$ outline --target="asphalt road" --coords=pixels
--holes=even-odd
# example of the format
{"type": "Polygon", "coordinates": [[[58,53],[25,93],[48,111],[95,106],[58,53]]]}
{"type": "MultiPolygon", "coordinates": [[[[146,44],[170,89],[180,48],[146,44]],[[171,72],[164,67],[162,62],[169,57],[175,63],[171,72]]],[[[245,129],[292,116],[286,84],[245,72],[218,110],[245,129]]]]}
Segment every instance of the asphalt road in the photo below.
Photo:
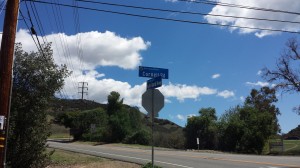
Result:
{"type": "MultiPolygon", "coordinates": [[[[190,151],[162,150],[161,149],[155,150],[154,155],[155,164],[160,166],[164,168],[300,168],[300,157],[278,156],[265,156],[247,155],[227,154],[223,154],[205,153],[190,151]]],[[[64,143],[48,141],[49,147],[82,153],[98,156],[135,163],[144,164],[151,161],[151,149],[143,149],[124,147],[119,147],[108,145],[103,145],[95,146],[79,144],[69,143],[64,143]]]]}

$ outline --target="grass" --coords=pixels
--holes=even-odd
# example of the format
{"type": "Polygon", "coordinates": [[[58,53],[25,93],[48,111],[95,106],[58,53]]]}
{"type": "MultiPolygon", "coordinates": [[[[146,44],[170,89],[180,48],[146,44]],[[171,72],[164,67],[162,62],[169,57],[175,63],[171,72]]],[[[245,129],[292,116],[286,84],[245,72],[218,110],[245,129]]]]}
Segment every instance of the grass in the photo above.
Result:
{"type": "MultiPolygon", "coordinates": [[[[56,149],[54,153],[51,156],[51,160],[50,165],[46,168],[121,168],[119,167],[126,168],[139,168],[142,166],[137,164],[125,162],[117,161],[109,159],[93,156],[82,154],[72,152],[56,149]]],[[[52,149],[47,148],[48,152],[54,150],[52,149]]]]}
{"type": "MultiPolygon", "coordinates": [[[[269,152],[272,154],[278,154],[289,155],[300,155],[300,140],[285,140],[283,141],[284,145],[284,150],[283,154],[281,150],[281,147],[277,147],[273,149],[271,149],[273,150],[269,152]]],[[[277,140],[273,140],[270,142],[274,142],[277,140]]]]}
{"type": "MultiPolygon", "coordinates": [[[[152,168],[152,164],[150,161],[149,163],[148,163],[142,166],[144,167],[141,168],[152,168]]],[[[155,168],[162,168],[162,167],[154,165],[153,166],[155,168]]]]}
{"type": "Polygon", "coordinates": [[[55,124],[52,123],[51,125],[51,129],[50,130],[52,134],[51,134],[49,138],[53,139],[66,138],[70,138],[69,129],[70,128],[64,128],[66,127],[55,124]]]}
{"type": "MultiPolygon", "coordinates": [[[[77,153],[55,149],[54,153],[51,156],[51,165],[67,165],[82,164],[86,164],[90,163],[107,161],[107,159],[105,159],[98,157],[87,155],[77,153]]],[[[50,151],[54,149],[48,149],[50,151]]]]}

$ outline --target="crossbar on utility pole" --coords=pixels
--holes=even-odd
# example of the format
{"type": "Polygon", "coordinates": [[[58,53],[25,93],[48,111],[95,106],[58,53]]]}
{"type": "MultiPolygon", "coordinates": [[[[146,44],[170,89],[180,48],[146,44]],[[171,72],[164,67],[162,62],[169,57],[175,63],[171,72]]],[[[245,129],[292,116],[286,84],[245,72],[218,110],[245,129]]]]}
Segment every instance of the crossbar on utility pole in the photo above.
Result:
{"type": "Polygon", "coordinates": [[[88,87],[86,87],[85,86],[86,83],[86,86],[88,86],[88,83],[86,82],[80,82],[78,83],[83,85],[82,86],[77,88],[81,89],[81,91],[77,93],[80,93],[81,95],[81,100],[83,100],[83,95],[86,94],[87,96],[88,92],[86,91],[85,90],[85,89],[88,90],[88,87]]]}
{"type": "Polygon", "coordinates": [[[8,136],[7,137],[8,129],[8,125],[10,109],[11,92],[12,80],[12,72],[13,60],[15,40],[16,34],[17,22],[19,7],[19,0],[8,0],[7,2],[3,28],[2,40],[0,54],[0,95],[1,93],[0,100],[0,168],[5,168],[6,148],[6,144],[8,136]]]}

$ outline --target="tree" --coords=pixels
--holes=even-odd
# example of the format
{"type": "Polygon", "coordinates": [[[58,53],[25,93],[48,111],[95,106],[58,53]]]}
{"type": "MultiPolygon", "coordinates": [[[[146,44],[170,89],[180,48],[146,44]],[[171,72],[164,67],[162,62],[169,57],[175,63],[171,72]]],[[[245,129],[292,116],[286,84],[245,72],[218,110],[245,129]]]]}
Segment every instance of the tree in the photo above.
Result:
{"type": "Polygon", "coordinates": [[[107,133],[108,121],[108,116],[106,112],[103,108],[100,107],[95,109],[82,111],[74,111],[62,113],[55,118],[56,122],[59,124],[63,125],[68,128],[72,128],[70,129],[75,131],[72,132],[74,139],[75,140],[83,140],[81,139],[90,140],[106,140],[105,137],[107,133]],[[91,132],[91,124],[94,124],[96,129],[92,136],[91,132]]]}
{"type": "Polygon", "coordinates": [[[217,119],[215,109],[210,107],[211,108],[204,108],[200,109],[199,113],[200,115],[199,116],[195,116],[188,118],[186,127],[184,130],[186,138],[186,147],[195,149],[197,148],[196,139],[197,138],[199,138],[200,142],[199,146],[200,146],[201,149],[214,149],[216,146],[217,136],[216,138],[217,130],[217,119]]]}
{"type": "Polygon", "coordinates": [[[277,115],[281,115],[279,109],[272,103],[276,103],[278,100],[276,96],[276,92],[275,89],[267,87],[262,87],[260,90],[252,89],[250,94],[251,95],[247,97],[244,104],[246,105],[244,106],[249,106],[254,108],[261,112],[267,112],[271,115],[273,119],[272,124],[273,122],[273,134],[275,134],[278,132],[280,132],[280,127],[278,122],[277,115]]]}
{"type": "Polygon", "coordinates": [[[241,108],[239,113],[242,132],[242,136],[240,138],[236,147],[236,150],[243,153],[250,153],[261,154],[264,147],[266,143],[269,139],[271,135],[274,135],[274,131],[273,116],[267,111],[261,111],[256,108],[248,106],[243,106],[245,107],[241,108]]]}
{"type": "Polygon", "coordinates": [[[59,66],[55,64],[52,55],[53,55],[50,44],[45,45],[42,52],[34,52],[28,53],[22,50],[22,44],[17,44],[15,50],[15,58],[13,72],[13,85],[12,92],[11,111],[9,125],[10,126],[8,140],[7,162],[10,167],[36,168],[45,167],[49,154],[45,152],[46,141],[50,133],[49,130],[49,124],[47,123],[46,112],[48,100],[54,95],[54,93],[62,88],[64,83],[64,78],[68,76],[69,72],[65,65],[59,66]]]}
{"type": "Polygon", "coordinates": [[[266,143],[270,136],[275,135],[280,129],[277,117],[280,113],[277,107],[273,103],[277,102],[276,94],[275,93],[275,89],[271,89],[267,87],[264,87],[259,90],[253,89],[248,97],[247,97],[243,106],[239,106],[230,109],[223,114],[220,118],[218,123],[218,127],[219,149],[227,151],[233,151],[245,153],[252,153],[261,154],[266,143]]]}
{"type": "Polygon", "coordinates": [[[241,107],[237,106],[233,108],[231,108],[222,115],[218,123],[218,135],[219,143],[218,145],[219,149],[226,151],[236,151],[237,147],[240,142],[242,135],[243,137],[244,131],[244,123],[240,118],[240,111],[241,107]]]}
{"type": "Polygon", "coordinates": [[[111,95],[108,95],[107,100],[108,100],[107,107],[107,114],[110,116],[116,113],[116,112],[121,110],[123,103],[123,99],[120,99],[120,94],[117,92],[113,91],[109,94],[111,95]]]}
{"type": "MultiPolygon", "coordinates": [[[[269,82],[271,82],[275,83],[275,87],[276,89],[280,89],[284,92],[289,92],[291,93],[296,92],[300,92],[300,54],[299,47],[300,47],[296,38],[292,38],[287,41],[286,46],[286,47],[283,51],[280,58],[277,61],[275,69],[273,70],[268,69],[267,67],[263,68],[262,73],[262,77],[269,82]]],[[[294,111],[298,113],[300,116],[300,106],[294,108],[294,111]]]]}

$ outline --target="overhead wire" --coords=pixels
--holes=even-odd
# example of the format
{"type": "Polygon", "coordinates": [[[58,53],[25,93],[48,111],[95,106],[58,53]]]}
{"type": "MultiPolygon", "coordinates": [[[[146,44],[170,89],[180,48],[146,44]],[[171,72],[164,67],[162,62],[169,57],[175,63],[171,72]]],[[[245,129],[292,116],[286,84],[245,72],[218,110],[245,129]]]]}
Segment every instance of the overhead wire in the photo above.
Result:
{"type": "Polygon", "coordinates": [[[184,23],[196,24],[201,25],[209,25],[225,27],[236,28],[253,30],[268,31],[279,32],[292,33],[296,34],[300,34],[300,32],[296,31],[292,31],[279,29],[263,28],[255,27],[242,26],[226,24],[214,23],[203,22],[187,20],[179,19],[166,18],[154,16],[145,15],[129,13],[125,12],[121,12],[109,10],[99,9],[89,7],[77,6],[67,4],[55,3],[48,2],[36,0],[33,2],[46,4],[53,5],[57,5],[66,7],[82,9],[94,11],[109,13],[121,15],[131,16],[136,17],[152,19],[167,21],[179,22],[184,23]]]}
{"type": "MultiPolygon", "coordinates": [[[[48,19],[47,19],[49,24],[51,28],[51,30],[54,30],[54,27],[51,20],[53,20],[50,17],[50,13],[47,7],[45,5],[44,8],[45,6],[46,15],[48,19]]],[[[66,98],[64,99],[70,98],[70,97],[66,91],[66,90],[63,86],[62,88],[59,92],[59,93],[61,97],[62,98],[66,98]]],[[[59,62],[63,62],[61,60],[62,57],[59,50],[56,50],[58,56],[57,58],[59,62]]],[[[60,48],[58,46],[58,43],[55,36],[53,36],[53,40],[54,44],[56,47],[56,48],[60,48]]]]}
{"type": "Polygon", "coordinates": [[[38,28],[40,32],[41,36],[43,40],[44,45],[47,41],[46,37],[45,36],[45,32],[43,28],[42,23],[39,16],[38,11],[37,11],[35,3],[33,3],[31,2],[30,4],[32,11],[33,14],[35,19],[38,26],[38,28]]]}
{"type": "Polygon", "coordinates": [[[253,6],[248,6],[236,4],[228,3],[218,2],[210,0],[177,0],[177,1],[193,3],[197,3],[210,5],[217,6],[223,6],[228,7],[239,8],[255,10],[260,11],[272,12],[279,13],[291,14],[296,15],[300,15],[300,13],[298,12],[282,10],[266,8],[255,7],[253,6]]]}
{"type": "MultiPolygon", "coordinates": [[[[84,70],[83,63],[83,54],[82,43],[80,29],[81,25],[80,24],[80,20],[78,8],[73,8],[73,12],[74,24],[76,37],[77,53],[79,60],[80,64],[79,62],[79,67],[82,72],[84,70]]],[[[74,6],[78,6],[78,2],[75,0],[72,1],[72,2],[74,6]]],[[[79,80],[82,82],[86,81],[85,80],[86,75],[84,75],[83,74],[82,79],[79,80]]]]}
{"type": "MultiPolygon", "coordinates": [[[[72,71],[74,70],[74,66],[72,62],[70,51],[67,41],[67,40],[64,33],[58,33],[58,36],[60,40],[62,50],[64,54],[62,55],[64,56],[69,69],[72,71]]],[[[62,15],[61,10],[59,5],[56,5],[52,6],[52,11],[55,19],[55,23],[58,31],[61,32],[65,32],[65,29],[62,15]]],[[[74,93],[76,92],[77,94],[77,82],[75,82],[76,80],[73,74],[71,74],[70,77],[74,93]]],[[[54,0],[52,2],[54,1],[54,4],[59,2],[54,0]]]]}
{"type": "Polygon", "coordinates": [[[265,21],[276,22],[291,23],[300,24],[300,22],[294,21],[290,21],[274,19],[259,18],[251,17],[247,17],[237,16],[227,15],[213,14],[197,12],[182,11],[166,9],[158,8],[143,7],[141,6],[128,5],[112,3],[103,2],[99,1],[87,0],[75,0],[81,2],[86,2],[90,3],[106,5],[123,7],[130,8],[147,10],[164,12],[168,12],[184,14],[199,15],[206,16],[223,17],[230,18],[243,19],[254,20],[265,21]]]}
{"type": "Polygon", "coordinates": [[[21,15],[26,26],[28,30],[29,31],[32,38],[39,52],[40,48],[40,47],[35,40],[33,35],[30,29],[30,27],[27,22],[26,19],[21,10],[19,10],[20,14],[21,15]]]}
{"type": "Polygon", "coordinates": [[[7,0],[3,0],[1,4],[0,5],[1,10],[0,11],[0,16],[4,10],[5,6],[6,6],[7,0]]]}
{"type": "MultiPolygon", "coordinates": [[[[31,35],[35,35],[36,37],[37,43],[39,47],[38,46],[39,51],[42,55],[44,58],[45,59],[47,59],[44,53],[43,48],[40,42],[36,31],[35,31],[33,22],[30,14],[29,9],[26,2],[25,1],[26,6],[25,4],[28,14],[29,20],[31,24],[31,28],[29,30],[31,34],[31,35]]],[[[23,19],[25,19],[24,17],[23,19]]]]}

